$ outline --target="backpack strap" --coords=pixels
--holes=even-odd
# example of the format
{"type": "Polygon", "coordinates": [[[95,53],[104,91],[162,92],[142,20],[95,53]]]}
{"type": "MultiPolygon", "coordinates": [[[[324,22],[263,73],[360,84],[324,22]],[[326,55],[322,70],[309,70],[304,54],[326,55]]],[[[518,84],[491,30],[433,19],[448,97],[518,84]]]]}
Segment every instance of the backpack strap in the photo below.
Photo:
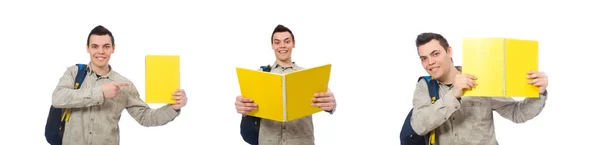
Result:
{"type": "MultiPolygon", "coordinates": [[[[418,79],[425,79],[428,87],[428,91],[431,99],[431,104],[434,104],[438,99],[439,101],[439,85],[437,81],[437,80],[431,78],[433,77],[429,76],[422,76],[418,79]]],[[[429,137],[428,145],[432,145],[435,144],[435,129],[430,132],[429,137]]]]}
{"type": "MultiPolygon", "coordinates": [[[[87,75],[89,68],[86,64],[75,64],[78,66],[78,70],[76,76],[74,84],[74,89],[78,89],[80,88],[82,83],[87,75]]],[[[61,118],[61,121],[68,122],[70,118],[71,112],[71,108],[66,108],[63,112],[63,114],[61,118]]]]}

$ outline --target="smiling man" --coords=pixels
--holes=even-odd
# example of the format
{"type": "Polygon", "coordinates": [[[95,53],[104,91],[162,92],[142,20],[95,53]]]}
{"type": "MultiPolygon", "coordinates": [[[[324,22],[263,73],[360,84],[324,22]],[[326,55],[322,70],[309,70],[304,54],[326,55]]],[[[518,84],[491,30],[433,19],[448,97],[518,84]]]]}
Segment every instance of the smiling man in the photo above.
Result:
{"type": "Polygon", "coordinates": [[[112,33],[103,26],[97,26],[90,32],[86,46],[88,52],[90,56],[90,63],[86,66],[88,71],[79,91],[74,89],[74,80],[78,70],[78,66],[73,66],[69,67],[61,78],[52,96],[52,105],[57,108],[71,108],[71,115],[65,125],[63,140],[63,145],[119,145],[119,128],[118,124],[122,112],[125,108],[133,118],[140,124],[144,126],[159,126],[167,124],[176,118],[179,114],[180,109],[187,104],[187,98],[184,90],[173,90],[173,99],[177,101],[177,104],[167,105],[157,109],[152,109],[140,99],[140,95],[132,82],[112,69],[109,63],[112,54],[114,53],[115,47],[114,39],[112,33]]]}
{"type": "MultiPolygon", "coordinates": [[[[314,145],[314,134],[312,116],[308,116],[306,117],[289,122],[283,123],[271,120],[262,119],[259,124],[260,125],[258,139],[258,144],[263,145],[314,145]]],[[[293,62],[291,54],[296,42],[292,31],[283,25],[278,25],[273,32],[271,38],[271,43],[276,59],[270,71],[272,73],[284,74],[304,69],[293,62]]],[[[316,106],[332,114],[335,110],[336,104],[335,98],[332,91],[315,93],[313,100],[313,106],[316,106]]],[[[253,116],[245,116],[246,113],[250,112],[260,107],[250,99],[242,96],[237,96],[235,104],[237,112],[244,115],[245,117],[251,117],[253,116]]],[[[249,143],[254,144],[254,142],[250,142],[249,143]]]]}
{"type": "Polygon", "coordinates": [[[438,81],[439,89],[439,99],[432,104],[432,100],[429,95],[428,88],[425,80],[421,79],[416,85],[413,98],[413,106],[414,108],[410,122],[411,126],[418,135],[425,135],[434,129],[435,135],[434,145],[497,145],[494,128],[493,111],[497,112],[499,115],[516,123],[522,123],[532,119],[538,115],[544,108],[547,96],[546,88],[548,84],[548,80],[546,74],[542,72],[532,71],[528,72],[527,78],[532,79],[529,83],[539,88],[539,98],[529,98],[521,101],[517,101],[511,98],[485,97],[474,97],[462,98],[463,91],[477,86],[477,76],[461,73],[461,66],[454,66],[452,61],[453,49],[442,35],[434,33],[423,33],[417,36],[416,41],[417,50],[423,67],[427,73],[438,81]]]}

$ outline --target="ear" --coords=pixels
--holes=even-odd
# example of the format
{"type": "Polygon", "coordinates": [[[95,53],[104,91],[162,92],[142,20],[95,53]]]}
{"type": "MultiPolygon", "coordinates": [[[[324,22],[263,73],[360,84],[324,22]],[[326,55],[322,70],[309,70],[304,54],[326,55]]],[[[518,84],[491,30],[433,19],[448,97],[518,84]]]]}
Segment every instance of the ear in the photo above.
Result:
{"type": "Polygon", "coordinates": [[[86,45],[86,52],[89,53],[90,53],[89,46],[90,45],[86,45]]]}
{"type": "Polygon", "coordinates": [[[452,47],[448,46],[447,53],[450,58],[452,58],[453,50],[452,52],[452,47]]]}
{"type": "Polygon", "coordinates": [[[293,40],[292,45],[291,49],[292,48],[295,48],[295,44],[296,40],[293,40]]]}
{"type": "Polygon", "coordinates": [[[112,49],[113,49],[111,53],[114,53],[115,51],[116,46],[114,45],[112,45],[112,49]]]}

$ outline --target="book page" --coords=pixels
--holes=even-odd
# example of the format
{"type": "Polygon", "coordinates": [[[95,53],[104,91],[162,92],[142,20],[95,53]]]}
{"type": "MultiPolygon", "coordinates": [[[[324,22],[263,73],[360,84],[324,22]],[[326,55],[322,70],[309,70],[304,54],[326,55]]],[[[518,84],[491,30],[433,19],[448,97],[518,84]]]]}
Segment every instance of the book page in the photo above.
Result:
{"type": "Polygon", "coordinates": [[[529,40],[507,39],[506,43],[507,47],[506,52],[506,97],[514,97],[539,98],[539,88],[533,85],[527,83],[532,79],[527,79],[528,74],[526,73],[532,70],[538,70],[538,41],[529,40]]]}
{"type": "Polygon", "coordinates": [[[278,121],[284,121],[283,110],[282,75],[254,70],[242,68],[236,68],[237,75],[241,93],[242,96],[248,98],[252,99],[258,105],[258,109],[248,113],[247,115],[278,121]]]}
{"type": "Polygon", "coordinates": [[[483,97],[500,97],[504,96],[504,58],[504,40],[501,38],[463,38],[463,56],[462,74],[471,74],[478,78],[476,81],[479,84],[474,88],[470,90],[465,90],[463,96],[466,97],[472,96],[483,97]]]}
{"type": "Polygon", "coordinates": [[[322,92],[327,92],[329,80],[330,76],[331,64],[327,64],[325,65],[319,66],[294,72],[285,75],[287,96],[286,99],[287,117],[287,121],[291,121],[297,119],[322,111],[319,107],[315,107],[311,106],[313,97],[315,93],[322,92]]]}

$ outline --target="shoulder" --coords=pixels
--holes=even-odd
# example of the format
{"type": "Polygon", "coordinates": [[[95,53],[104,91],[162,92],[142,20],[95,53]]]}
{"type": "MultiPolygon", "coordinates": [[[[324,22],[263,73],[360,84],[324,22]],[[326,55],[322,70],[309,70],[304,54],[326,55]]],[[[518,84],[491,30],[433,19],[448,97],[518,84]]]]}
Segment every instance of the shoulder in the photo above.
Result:
{"type": "Polygon", "coordinates": [[[113,81],[121,82],[125,82],[132,83],[129,79],[124,76],[123,76],[119,73],[113,70],[111,73],[109,77],[112,77],[113,79],[113,81]]]}

